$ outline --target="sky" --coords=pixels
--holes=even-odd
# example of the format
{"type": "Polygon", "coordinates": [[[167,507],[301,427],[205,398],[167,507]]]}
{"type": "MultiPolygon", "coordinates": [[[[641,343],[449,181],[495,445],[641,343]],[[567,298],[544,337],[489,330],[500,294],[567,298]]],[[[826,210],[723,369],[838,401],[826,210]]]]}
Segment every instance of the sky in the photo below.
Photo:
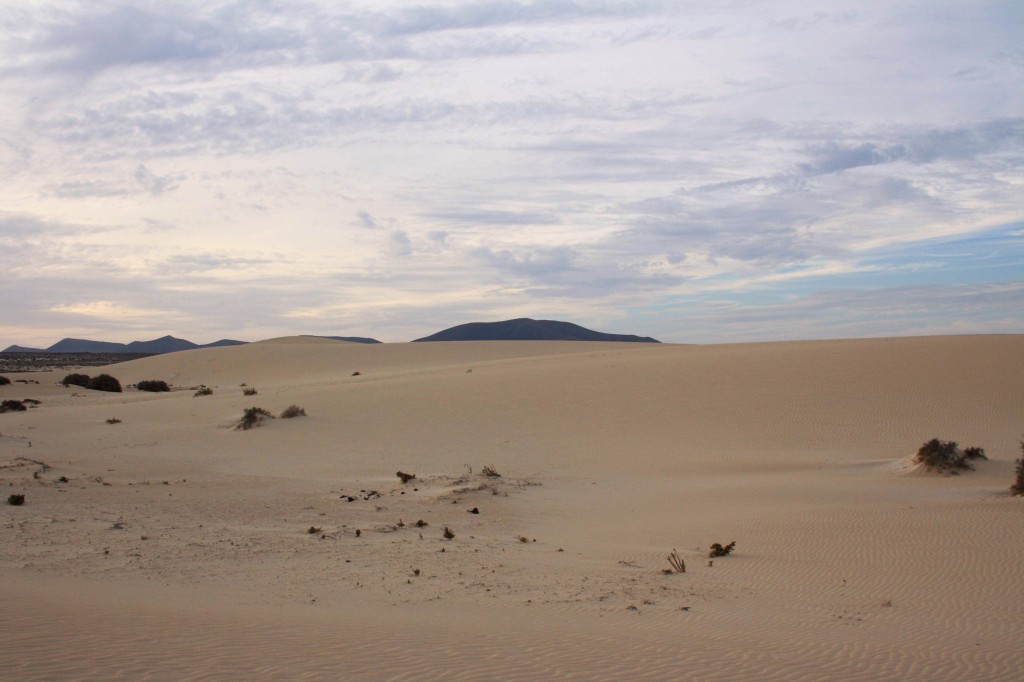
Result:
{"type": "Polygon", "coordinates": [[[711,0],[221,1],[141,2],[0,0],[0,344],[45,347],[65,337],[127,342],[171,334],[201,343],[306,334],[369,336],[388,342],[407,341],[460,323],[525,317],[565,320],[605,332],[637,334],[679,344],[971,333],[1024,333],[1024,4],[1018,0],[711,0]]]}

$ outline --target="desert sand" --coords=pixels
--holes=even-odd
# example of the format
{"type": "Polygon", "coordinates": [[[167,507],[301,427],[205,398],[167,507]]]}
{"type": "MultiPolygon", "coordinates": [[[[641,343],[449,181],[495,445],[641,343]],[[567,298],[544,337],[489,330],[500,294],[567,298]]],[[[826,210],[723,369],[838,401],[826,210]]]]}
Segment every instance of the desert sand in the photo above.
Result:
{"type": "Polygon", "coordinates": [[[0,487],[25,496],[24,506],[2,505],[0,524],[0,678],[26,680],[547,680],[1019,680],[1024,669],[1024,499],[1008,495],[1024,426],[1024,335],[1000,335],[688,346],[565,342],[469,342],[364,345],[301,337],[157,356],[103,368],[126,384],[153,378],[173,384],[170,393],[106,393],[59,385],[64,372],[7,375],[38,382],[0,386],[0,399],[37,398],[38,407],[0,415],[0,487]],[[957,477],[923,470],[908,460],[923,442],[934,437],[985,448],[989,459],[957,477]],[[276,415],[294,403],[309,415],[234,431],[244,407],[260,406],[276,415]],[[709,564],[709,545],[732,541],[736,551],[709,564]],[[664,574],[673,548],[686,561],[687,573],[664,574]],[[396,471],[417,474],[403,485],[396,471]],[[193,397],[200,384],[214,394],[193,397]]]}

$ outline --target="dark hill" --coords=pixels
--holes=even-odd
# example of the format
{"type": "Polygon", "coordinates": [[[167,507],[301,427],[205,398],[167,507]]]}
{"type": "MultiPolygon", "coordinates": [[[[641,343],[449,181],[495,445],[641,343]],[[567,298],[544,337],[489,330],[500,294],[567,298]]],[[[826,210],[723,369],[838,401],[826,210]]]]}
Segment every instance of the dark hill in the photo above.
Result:
{"type": "Polygon", "coordinates": [[[244,345],[249,342],[247,342],[229,339],[223,339],[207,344],[201,345],[200,348],[210,348],[232,346],[240,345],[244,345]]]}
{"type": "Polygon", "coordinates": [[[129,352],[126,344],[70,338],[65,338],[46,349],[48,352],[65,353],[122,353],[129,352]]]}
{"type": "Polygon", "coordinates": [[[200,347],[196,344],[186,340],[167,335],[158,339],[144,342],[136,341],[126,344],[127,352],[153,354],[160,354],[177,351],[194,349],[200,347]]]}
{"type": "Polygon", "coordinates": [[[331,336],[325,337],[334,340],[356,343],[373,344],[378,344],[382,342],[373,338],[361,337],[331,336]]]}
{"type": "Polygon", "coordinates": [[[310,338],[316,338],[334,340],[353,343],[374,344],[380,344],[380,341],[372,338],[364,337],[332,336],[315,335],[308,334],[300,336],[310,338]]]}
{"type": "Polygon", "coordinates": [[[42,349],[30,348],[16,345],[12,345],[0,352],[5,353],[37,353],[46,352],[42,349]]]}
{"type": "Polygon", "coordinates": [[[463,324],[444,330],[430,336],[414,340],[418,342],[449,341],[525,340],[565,340],[660,343],[654,338],[631,335],[611,334],[594,331],[569,322],[520,318],[501,322],[485,323],[480,322],[463,324]]]}

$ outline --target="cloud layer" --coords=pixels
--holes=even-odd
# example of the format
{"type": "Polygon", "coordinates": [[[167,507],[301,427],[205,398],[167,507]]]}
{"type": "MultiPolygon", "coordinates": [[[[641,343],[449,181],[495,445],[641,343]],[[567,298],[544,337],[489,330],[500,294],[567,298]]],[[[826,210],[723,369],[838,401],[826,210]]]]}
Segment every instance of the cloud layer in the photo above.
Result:
{"type": "Polygon", "coordinates": [[[1024,16],[1014,1],[861,4],[838,0],[813,5],[595,0],[347,2],[9,3],[0,22],[0,245],[9,265],[0,276],[4,291],[0,343],[45,344],[70,335],[123,341],[171,332],[202,341],[313,332],[408,340],[460,322],[530,315],[683,342],[962,332],[1024,332],[1024,211],[1019,207],[1024,177],[1024,16]]]}

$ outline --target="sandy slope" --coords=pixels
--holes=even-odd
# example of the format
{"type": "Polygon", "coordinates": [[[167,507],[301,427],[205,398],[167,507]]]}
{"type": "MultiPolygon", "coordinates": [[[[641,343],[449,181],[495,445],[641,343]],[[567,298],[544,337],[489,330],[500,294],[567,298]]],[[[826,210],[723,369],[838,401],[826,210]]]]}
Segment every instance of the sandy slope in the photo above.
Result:
{"type": "Polygon", "coordinates": [[[59,375],[22,375],[42,382],[0,387],[0,399],[37,397],[43,404],[27,413],[0,414],[0,485],[28,496],[24,507],[3,506],[0,607],[0,671],[18,679],[1018,679],[1023,668],[1020,541],[1024,527],[1024,499],[1007,496],[1024,422],[1024,336],[979,336],[704,346],[546,342],[365,345],[301,338],[159,356],[107,368],[124,383],[161,378],[183,388],[168,394],[103,394],[58,386],[59,375]],[[957,478],[901,468],[900,462],[931,436],[984,447],[992,460],[957,478]],[[310,415],[241,432],[229,428],[248,405],[279,412],[294,402],[310,415]],[[707,563],[708,544],[737,540],[736,554],[707,563]],[[688,562],[686,575],[663,575],[674,547],[688,562]],[[418,476],[404,487],[393,474],[400,469],[418,476]],[[499,480],[479,475],[487,463],[504,475],[499,480]],[[213,396],[191,397],[198,384],[213,387],[213,396]],[[241,383],[259,388],[257,396],[243,397],[241,383]]]}

